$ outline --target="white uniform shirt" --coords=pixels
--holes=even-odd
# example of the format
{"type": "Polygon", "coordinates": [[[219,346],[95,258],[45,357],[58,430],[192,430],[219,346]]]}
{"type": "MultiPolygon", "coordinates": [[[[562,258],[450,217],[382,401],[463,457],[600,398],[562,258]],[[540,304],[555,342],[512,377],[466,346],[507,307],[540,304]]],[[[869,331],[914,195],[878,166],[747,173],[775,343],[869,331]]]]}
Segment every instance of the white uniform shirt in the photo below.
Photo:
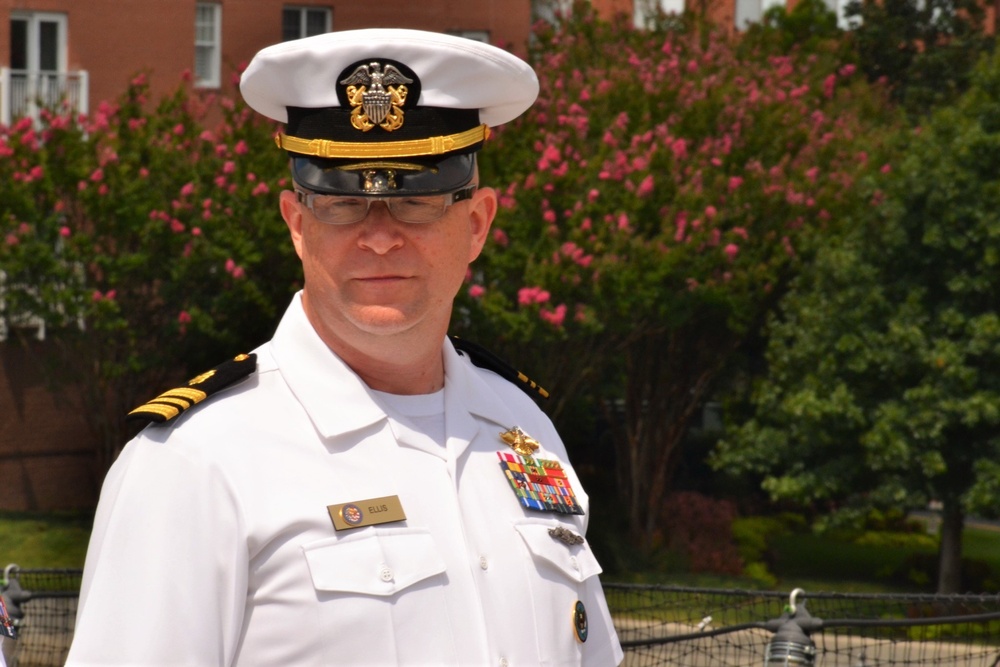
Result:
{"type": "Polygon", "coordinates": [[[587,517],[522,509],[500,466],[497,452],[512,452],[498,434],[516,425],[542,444],[535,457],[561,461],[580,504],[588,510],[588,502],[552,423],[517,386],[473,365],[445,342],[445,443],[436,442],[385,411],[368,387],[325,346],[309,323],[296,296],[271,341],[258,349],[258,372],[165,425],[148,427],[125,448],[105,479],[86,562],[75,634],[67,665],[182,665],[186,667],[230,665],[466,665],[470,666],[615,665],[623,658],[597,575],[601,571],[587,543],[569,546],[548,533],[560,525],[583,536],[587,517]],[[335,531],[327,506],[385,496],[399,496],[406,521],[335,531]],[[589,622],[589,638],[581,644],[573,628],[575,601],[584,602],[589,622]]]}

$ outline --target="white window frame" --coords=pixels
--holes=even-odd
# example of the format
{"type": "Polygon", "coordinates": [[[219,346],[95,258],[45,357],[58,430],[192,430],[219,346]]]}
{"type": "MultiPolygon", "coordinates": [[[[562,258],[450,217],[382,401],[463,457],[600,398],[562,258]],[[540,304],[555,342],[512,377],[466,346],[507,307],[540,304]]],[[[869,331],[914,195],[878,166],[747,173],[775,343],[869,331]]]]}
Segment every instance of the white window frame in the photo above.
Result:
{"type": "Polygon", "coordinates": [[[202,88],[217,88],[221,86],[221,43],[222,5],[218,3],[199,2],[195,3],[195,48],[194,65],[195,86],[202,88]],[[206,72],[198,72],[198,52],[203,49],[207,55],[206,62],[206,72]],[[207,27],[208,36],[202,34],[202,20],[208,14],[210,23],[207,27]]]}
{"type": "Polygon", "coordinates": [[[311,11],[318,11],[323,12],[325,20],[325,25],[323,33],[332,31],[332,11],[329,7],[304,5],[284,5],[282,8],[282,26],[284,26],[284,11],[293,11],[298,12],[299,24],[299,29],[297,38],[301,38],[311,36],[307,34],[307,13],[311,11]]]}
{"type": "Polygon", "coordinates": [[[480,42],[490,44],[490,33],[486,30],[456,30],[454,31],[449,31],[449,34],[480,42]]]}
{"type": "Polygon", "coordinates": [[[55,70],[46,70],[46,73],[65,73],[67,66],[68,16],[63,13],[24,11],[12,11],[10,15],[10,21],[24,21],[28,22],[27,44],[28,72],[41,72],[40,61],[40,24],[44,22],[57,23],[57,62],[55,70]]]}
{"type": "Polygon", "coordinates": [[[760,23],[768,10],[774,7],[787,7],[786,0],[736,0],[735,4],[734,19],[735,27],[739,30],[745,30],[753,23],[760,23]]]}
{"type": "Polygon", "coordinates": [[[686,9],[685,0],[633,0],[633,23],[636,28],[643,29],[647,27],[647,20],[655,15],[656,8],[667,14],[682,15],[686,9]]]}

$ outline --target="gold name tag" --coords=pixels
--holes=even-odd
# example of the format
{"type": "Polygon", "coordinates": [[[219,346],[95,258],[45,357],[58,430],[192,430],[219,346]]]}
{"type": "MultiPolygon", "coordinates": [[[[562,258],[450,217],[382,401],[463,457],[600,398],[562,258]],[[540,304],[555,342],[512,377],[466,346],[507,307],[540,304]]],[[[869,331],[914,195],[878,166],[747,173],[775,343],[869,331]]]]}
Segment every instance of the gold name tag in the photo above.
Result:
{"type": "Polygon", "coordinates": [[[406,519],[398,496],[388,496],[328,506],[328,510],[336,531],[392,522],[402,521],[406,519]]]}

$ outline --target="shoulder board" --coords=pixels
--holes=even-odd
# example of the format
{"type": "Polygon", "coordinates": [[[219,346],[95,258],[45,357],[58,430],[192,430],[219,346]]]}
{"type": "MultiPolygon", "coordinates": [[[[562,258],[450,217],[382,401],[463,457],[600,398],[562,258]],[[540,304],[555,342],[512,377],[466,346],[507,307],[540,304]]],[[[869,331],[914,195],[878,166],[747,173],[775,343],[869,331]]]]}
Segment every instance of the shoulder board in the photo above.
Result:
{"type": "Polygon", "coordinates": [[[126,417],[126,421],[144,421],[148,423],[162,423],[172,420],[185,411],[217,392],[248,376],[256,370],[256,354],[241,354],[231,360],[225,362],[213,369],[194,377],[184,386],[167,391],[143,405],[132,410],[126,417]]]}
{"type": "Polygon", "coordinates": [[[448,336],[458,353],[468,356],[472,363],[478,367],[490,370],[518,386],[530,396],[534,397],[539,396],[546,399],[550,396],[548,391],[517,370],[485,348],[479,345],[455,336],[448,336]]]}

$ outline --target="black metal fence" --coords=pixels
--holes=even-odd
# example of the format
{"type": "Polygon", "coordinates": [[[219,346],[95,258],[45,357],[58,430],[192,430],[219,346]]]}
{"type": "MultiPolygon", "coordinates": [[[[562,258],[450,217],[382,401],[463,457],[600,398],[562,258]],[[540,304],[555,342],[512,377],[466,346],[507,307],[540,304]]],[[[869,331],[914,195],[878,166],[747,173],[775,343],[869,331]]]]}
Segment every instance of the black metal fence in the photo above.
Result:
{"type": "MultiPolygon", "coordinates": [[[[607,598],[626,655],[626,667],[711,667],[815,664],[820,667],[863,667],[905,665],[939,665],[959,667],[1000,667],[1000,595],[917,595],[853,594],[754,591],[605,583],[607,598]]],[[[4,642],[8,667],[50,667],[64,664],[73,634],[81,570],[21,570],[12,566],[5,569],[0,591],[17,628],[19,640],[4,642]]]]}

